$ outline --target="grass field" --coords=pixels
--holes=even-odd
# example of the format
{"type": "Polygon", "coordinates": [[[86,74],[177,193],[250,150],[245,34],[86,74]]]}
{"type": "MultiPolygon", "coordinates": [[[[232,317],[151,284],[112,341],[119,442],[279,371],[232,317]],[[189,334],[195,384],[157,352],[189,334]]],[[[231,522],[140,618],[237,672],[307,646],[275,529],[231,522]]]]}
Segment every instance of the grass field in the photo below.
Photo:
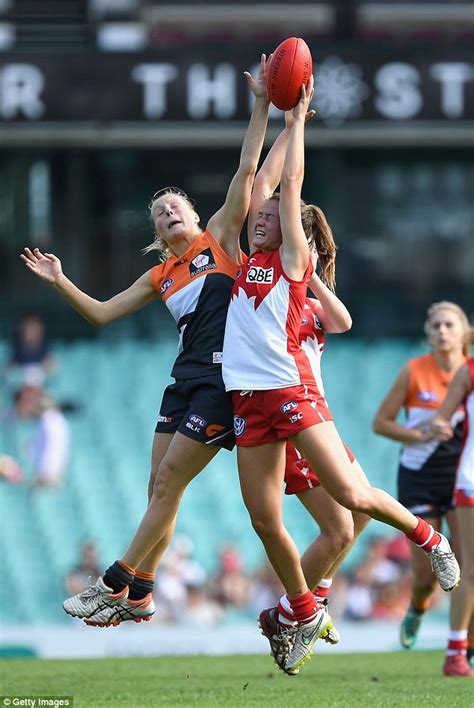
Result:
{"type": "Polygon", "coordinates": [[[378,707],[389,706],[446,706],[454,708],[474,705],[473,683],[468,679],[444,678],[441,673],[442,652],[425,652],[401,653],[357,654],[313,657],[297,677],[288,677],[276,669],[269,656],[242,656],[208,657],[204,656],[85,660],[4,659],[1,668],[1,694],[9,696],[74,696],[74,708],[102,706],[165,707],[183,706],[208,708],[214,706],[229,708],[241,706],[251,707],[348,706],[378,707]]]}

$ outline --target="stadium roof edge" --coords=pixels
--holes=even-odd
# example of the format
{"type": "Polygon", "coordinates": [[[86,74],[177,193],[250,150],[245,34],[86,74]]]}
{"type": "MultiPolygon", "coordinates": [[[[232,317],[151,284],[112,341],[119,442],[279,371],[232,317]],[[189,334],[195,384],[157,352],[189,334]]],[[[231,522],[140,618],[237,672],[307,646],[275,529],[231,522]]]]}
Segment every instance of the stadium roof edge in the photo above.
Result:
{"type": "MultiPolygon", "coordinates": [[[[36,147],[49,148],[67,147],[90,148],[186,148],[198,146],[204,148],[227,148],[240,147],[247,125],[238,121],[219,126],[200,123],[162,122],[159,127],[140,124],[111,123],[107,126],[53,123],[39,125],[0,125],[0,148],[36,147]]],[[[307,147],[415,147],[444,146],[463,147],[474,146],[474,121],[465,121],[461,124],[419,121],[408,125],[366,122],[362,125],[346,125],[315,130],[307,130],[305,140],[307,147]]],[[[267,132],[267,141],[271,142],[277,135],[280,128],[271,126],[267,132]]]]}

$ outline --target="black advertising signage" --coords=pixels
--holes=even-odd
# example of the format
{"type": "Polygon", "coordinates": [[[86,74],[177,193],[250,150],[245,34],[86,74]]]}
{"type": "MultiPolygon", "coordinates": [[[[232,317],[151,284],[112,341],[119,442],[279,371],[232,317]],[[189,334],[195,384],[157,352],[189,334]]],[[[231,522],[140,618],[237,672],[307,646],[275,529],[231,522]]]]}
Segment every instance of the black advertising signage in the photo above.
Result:
{"type": "MultiPolygon", "coordinates": [[[[253,100],[243,76],[243,70],[257,71],[258,50],[239,47],[229,56],[228,48],[211,47],[204,50],[194,47],[140,54],[103,54],[97,53],[41,55],[18,54],[2,56],[0,64],[0,123],[5,127],[9,124],[37,124],[53,122],[134,123],[147,123],[159,121],[220,122],[247,121],[253,100]]],[[[432,48],[423,52],[413,50],[327,51],[311,46],[314,60],[315,86],[315,105],[319,120],[330,125],[359,124],[365,121],[391,123],[420,121],[460,123],[474,120],[474,60],[472,51],[453,48],[432,48]]]]}

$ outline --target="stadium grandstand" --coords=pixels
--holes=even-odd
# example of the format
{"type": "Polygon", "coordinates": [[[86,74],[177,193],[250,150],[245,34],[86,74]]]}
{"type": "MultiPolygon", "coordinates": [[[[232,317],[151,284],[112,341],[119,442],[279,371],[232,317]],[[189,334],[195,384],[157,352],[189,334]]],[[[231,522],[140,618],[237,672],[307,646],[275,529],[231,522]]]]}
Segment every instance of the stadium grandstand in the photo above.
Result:
{"type": "MultiPolygon", "coordinates": [[[[255,68],[263,51],[268,55],[285,36],[304,36],[314,58],[316,118],[308,125],[304,197],[323,206],[338,243],[337,291],[353,316],[352,332],[328,338],[323,367],[327,396],[342,436],[355,452],[372,483],[395,494],[398,445],[373,435],[370,420],[406,358],[429,351],[422,335],[425,313],[432,301],[451,300],[473,317],[472,278],[474,267],[474,8],[471,0],[287,2],[221,2],[129,0],[0,0],[0,369],[0,492],[1,622],[5,629],[4,652],[17,648],[49,656],[69,655],[71,622],[61,609],[67,575],[77,564],[84,541],[94,541],[101,564],[120,557],[144,512],[150,464],[150,447],[163,390],[169,383],[179,335],[161,303],[105,328],[93,328],[23,267],[18,255],[27,244],[58,255],[69,278],[100,301],[124,289],[156,262],[156,255],[140,253],[153,239],[148,207],[151,196],[165,185],[178,185],[195,200],[203,225],[224,199],[224,190],[234,172],[252,103],[242,73],[255,68]],[[39,422],[17,410],[20,387],[39,384],[63,412],[70,433],[70,452],[62,480],[48,488],[36,485],[32,446],[39,422]],[[11,362],[20,321],[32,312],[42,318],[54,363],[39,381],[11,362]],[[42,628],[61,631],[56,649],[42,650],[42,628]]],[[[177,537],[191,539],[193,556],[208,581],[219,574],[223,541],[241,557],[242,572],[255,583],[264,562],[263,549],[250,524],[239,492],[235,453],[221,452],[187,490],[178,518],[177,537]]],[[[348,584],[378,539],[395,540],[389,528],[372,522],[341,569],[348,584]]],[[[315,535],[315,525],[295,499],[285,499],[285,519],[301,551],[315,535]]],[[[423,646],[442,648],[447,630],[448,601],[440,599],[423,646]]],[[[256,610],[250,601],[223,611],[223,624],[254,623],[256,610]]],[[[399,615],[387,611],[384,649],[396,647],[399,615]]],[[[283,115],[273,108],[267,135],[267,147],[280,130],[283,115]]],[[[94,654],[94,629],[80,655],[94,654]]],[[[341,622],[358,619],[340,604],[341,622]]]]}

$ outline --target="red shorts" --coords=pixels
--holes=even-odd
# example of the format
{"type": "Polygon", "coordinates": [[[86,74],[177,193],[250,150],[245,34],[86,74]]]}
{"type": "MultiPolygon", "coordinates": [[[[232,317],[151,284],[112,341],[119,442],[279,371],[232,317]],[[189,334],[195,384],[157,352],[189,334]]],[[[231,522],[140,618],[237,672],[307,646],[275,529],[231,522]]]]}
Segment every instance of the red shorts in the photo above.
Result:
{"type": "Polygon", "coordinates": [[[333,420],[325,401],[316,387],[298,385],[293,387],[271,390],[241,391],[233,391],[232,395],[234,411],[234,429],[237,446],[256,446],[286,439],[307,428],[319,423],[333,420]]]}
{"type": "MultiPolygon", "coordinates": [[[[286,448],[286,460],[285,475],[284,479],[285,483],[285,494],[289,495],[301,493],[315,487],[321,486],[320,481],[306,459],[302,457],[292,443],[288,442],[286,448]]],[[[356,459],[349,447],[343,442],[347,454],[351,463],[356,459]]]]}
{"type": "Polygon", "coordinates": [[[472,491],[468,490],[459,489],[455,489],[454,494],[453,502],[455,507],[469,507],[474,506],[474,495],[472,491]]]}

